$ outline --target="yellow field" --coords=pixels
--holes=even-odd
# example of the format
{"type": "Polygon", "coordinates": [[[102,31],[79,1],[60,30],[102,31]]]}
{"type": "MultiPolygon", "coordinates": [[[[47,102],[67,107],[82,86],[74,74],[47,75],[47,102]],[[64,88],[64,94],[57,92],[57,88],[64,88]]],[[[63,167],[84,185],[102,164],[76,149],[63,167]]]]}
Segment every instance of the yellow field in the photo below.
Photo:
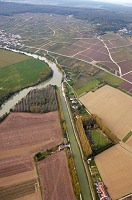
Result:
{"type": "Polygon", "coordinates": [[[132,135],[126,142],[127,145],[131,147],[132,147],[132,135]]]}
{"type": "Polygon", "coordinates": [[[9,51],[4,50],[0,50],[0,68],[4,68],[3,67],[11,65],[22,61],[30,59],[31,57],[26,56],[18,53],[16,53],[9,51]]]}
{"type": "Polygon", "coordinates": [[[130,153],[129,150],[131,149],[125,150],[128,148],[125,145],[126,149],[119,144],[107,150],[100,154],[95,157],[95,161],[101,176],[104,182],[108,189],[108,192],[112,200],[115,200],[124,196],[131,193],[132,191],[132,150],[130,153]]]}
{"type": "Polygon", "coordinates": [[[91,113],[96,114],[100,117],[109,129],[120,139],[122,139],[126,134],[132,130],[132,98],[128,95],[118,90],[107,85],[94,92],[90,92],[81,97],[80,100],[91,113]]]}

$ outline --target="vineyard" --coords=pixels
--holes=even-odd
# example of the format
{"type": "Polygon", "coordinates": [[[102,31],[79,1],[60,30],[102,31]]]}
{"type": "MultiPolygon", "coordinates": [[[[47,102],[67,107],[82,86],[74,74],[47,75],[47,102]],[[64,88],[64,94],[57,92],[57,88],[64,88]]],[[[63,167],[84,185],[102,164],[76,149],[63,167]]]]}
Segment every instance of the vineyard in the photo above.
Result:
{"type": "Polygon", "coordinates": [[[39,89],[35,89],[29,92],[25,98],[24,98],[19,102],[18,102],[13,110],[13,111],[18,112],[23,112],[40,113],[45,113],[54,111],[58,110],[58,108],[56,94],[54,86],[53,86],[50,85],[45,88],[38,90],[39,89]]]}

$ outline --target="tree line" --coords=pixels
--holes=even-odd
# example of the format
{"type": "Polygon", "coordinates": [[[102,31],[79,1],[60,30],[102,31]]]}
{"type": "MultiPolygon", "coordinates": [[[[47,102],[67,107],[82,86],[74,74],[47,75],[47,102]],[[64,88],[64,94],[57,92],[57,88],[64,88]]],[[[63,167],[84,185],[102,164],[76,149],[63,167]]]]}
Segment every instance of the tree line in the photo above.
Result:
{"type": "Polygon", "coordinates": [[[113,135],[115,134],[111,132],[109,128],[105,125],[100,117],[95,114],[90,114],[92,115],[89,115],[82,117],[83,126],[85,127],[88,126],[97,128],[99,127],[107,136],[110,140],[116,144],[116,142],[117,144],[119,140],[116,135],[113,135]]]}
{"type": "Polygon", "coordinates": [[[25,98],[24,98],[16,104],[13,110],[15,112],[23,112],[40,113],[45,113],[54,111],[58,110],[58,105],[56,95],[55,86],[52,86],[50,85],[45,88],[39,89],[35,89],[30,91],[25,98]]]}
{"type": "Polygon", "coordinates": [[[57,99],[59,108],[59,112],[60,120],[62,129],[64,136],[66,134],[67,128],[65,119],[62,105],[60,97],[60,93],[59,89],[56,89],[57,99]]]}
{"type": "Polygon", "coordinates": [[[88,140],[85,133],[82,122],[81,117],[79,117],[76,122],[76,125],[79,137],[83,151],[84,154],[86,158],[92,154],[92,150],[88,140]]]}
{"type": "Polygon", "coordinates": [[[73,157],[69,154],[68,157],[68,164],[70,172],[72,178],[72,182],[75,195],[78,200],[79,197],[81,192],[78,178],[76,171],[75,165],[73,157]]]}

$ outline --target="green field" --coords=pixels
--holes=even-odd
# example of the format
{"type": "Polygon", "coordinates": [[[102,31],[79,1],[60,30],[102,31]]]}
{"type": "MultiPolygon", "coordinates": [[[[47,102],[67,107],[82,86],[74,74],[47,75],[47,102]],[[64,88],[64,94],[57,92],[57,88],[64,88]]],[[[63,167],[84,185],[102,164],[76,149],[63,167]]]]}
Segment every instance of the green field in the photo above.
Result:
{"type": "Polygon", "coordinates": [[[78,95],[80,95],[86,92],[88,92],[92,89],[98,86],[100,83],[98,80],[95,79],[93,80],[87,84],[83,87],[81,88],[76,91],[78,95]]]}
{"type": "Polygon", "coordinates": [[[113,86],[120,86],[124,81],[121,79],[111,74],[105,73],[101,78],[102,80],[109,84],[113,86]]]}
{"type": "Polygon", "coordinates": [[[47,73],[49,70],[49,68],[47,64],[43,62],[33,58],[29,58],[31,59],[27,60],[11,65],[0,69],[0,98],[10,92],[12,92],[33,84],[37,83],[40,77],[40,74],[43,72],[47,73]]]}
{"type": "Polygon", "coordinates": [[[2,68],[16,63],[21,62],[25,60],[27,60],[31,58],[31,57],[26,56],[22,54],[16,53],[10,51],[4,50],[0,50],[0,68],[2,68]]]}
{"type": "Polygon", "coordinates": [[[109,142],[105,136],[104,136],[100,133],[98,132],[100,131],[94,130],[91,131],[91,136],[95,145],[97,145],[98,148],[106,146],[108,143],[109,145],[109,142]]]}

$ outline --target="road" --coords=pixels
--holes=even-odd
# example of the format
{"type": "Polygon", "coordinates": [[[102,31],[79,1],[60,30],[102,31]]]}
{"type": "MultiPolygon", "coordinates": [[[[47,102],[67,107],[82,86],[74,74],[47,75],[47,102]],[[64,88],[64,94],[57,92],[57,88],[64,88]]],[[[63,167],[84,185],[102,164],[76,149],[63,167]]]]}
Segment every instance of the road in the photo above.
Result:
{"type": "Polygon", "coordinates": [[[73,122],[71,116],[69,108],[67,106],[67,102],[66,104],[65,97],[61,94],[64,92],[60,93],[61,100],[63,108],[65,118],[68,132],[68,134],[70,141],[71,147],[74,157],[75,164],[78,176],[81,189],[82,195],[84,200],[92,200],[90,192],[90,188],[83,163],[83,162],[79,148],[75,135],[75,131],[73,122]]]}

